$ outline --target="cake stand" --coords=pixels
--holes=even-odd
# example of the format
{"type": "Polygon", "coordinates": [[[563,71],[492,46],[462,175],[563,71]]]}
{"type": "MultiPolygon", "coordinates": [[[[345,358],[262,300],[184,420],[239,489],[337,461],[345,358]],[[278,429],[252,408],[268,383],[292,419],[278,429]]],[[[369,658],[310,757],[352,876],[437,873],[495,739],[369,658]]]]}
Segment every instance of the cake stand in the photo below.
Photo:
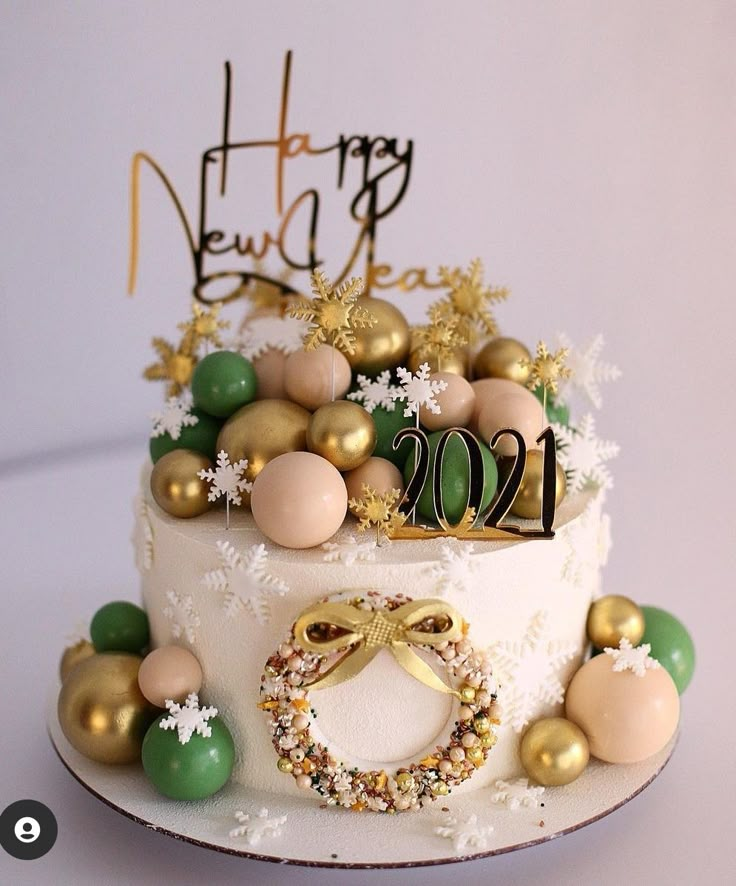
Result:
{"type": "Polygon", "coordinates": [[[391,815],[322,808],[312,793],[272,794],[230,783],[211,799],[194,802],[176,802],[164,799],[153,788],[140,766],[106,766],[87,759],[72,748],[60,729],[56,711],[56,692],[49,703],[47,720],[50,739],[61,761],[85,789],[116,811],[152,830],[216,851],[275,863],[338,868],[392,868],[454,863],[518,850],[557,838],[599,820],[634,798],[656,778],[671,757],[677,737],[657,754],[638,764],[616,766],[592,760],[583,774],[569,786],[545,789],[538,806],[512,809],[492,802],[493,788],[444,798],[417,812],[391,815]],[[270,816],[288,816],[279,836],[266,836],[256,845],[248,845],[242,837],[229,837],[230,830],[237,826],[235,811],[257,814],[264,807],[270,816]],[[474,813],[479,827],[493,827],[484,844],[456,853],[452,840],[438,836],[433,830],[451,814],[461,821],[474,813]]]}

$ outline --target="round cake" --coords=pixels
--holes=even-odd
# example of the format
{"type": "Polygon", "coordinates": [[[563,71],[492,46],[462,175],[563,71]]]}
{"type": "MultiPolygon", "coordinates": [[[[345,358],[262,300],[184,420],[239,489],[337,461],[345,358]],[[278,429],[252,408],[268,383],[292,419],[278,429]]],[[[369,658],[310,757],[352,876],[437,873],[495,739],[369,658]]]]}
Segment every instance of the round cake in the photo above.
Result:
{"type": "MultiPolygon", "coordinates": [[[[342,591],[374,589],[389,595],[403,594],[415,599],[443,597],[454,604],[469,624],[468,639],[489,656],[499,687],[500,724],[497,743],[484,766],[460,789],[472,790],[521,773],[518,752],[519,735],[529,722],[561,712],[565,685],[580,664],[586,644],[585,625],[590,604],[600,591],[600,568],[605,562],[610,542],[608,517],[602,511],[604,495],[586,492],[567,497],[558,510],[554,540],[460,542],[449,538],[394,542],[375,548],[360,538],[351,517],[325,549],[288,550],[265,539],[248,512],[233,513],[228,531],[220,509],[187,522],[167,515],[152,499],[146,470],[136,505],[136,558],[141,571],[143,603],[150,619],[152,645],[184,644],[197,656],[204,674],[202,696],[213,699],[232,732],[238,752],[233,777],[245,785],[277,792],[298,790],[277,768],[266,717],[258,708],[260,682],[269,656],[288,633],[296,614],[315,601],[342,591]]],[[[332,751],[348,763],[377,770],[399,768],[432,752],[457,718],[458,700],[444,697],[407,674],[385,649],[352,680],[310,694],[310,703],[332,751]]]]}

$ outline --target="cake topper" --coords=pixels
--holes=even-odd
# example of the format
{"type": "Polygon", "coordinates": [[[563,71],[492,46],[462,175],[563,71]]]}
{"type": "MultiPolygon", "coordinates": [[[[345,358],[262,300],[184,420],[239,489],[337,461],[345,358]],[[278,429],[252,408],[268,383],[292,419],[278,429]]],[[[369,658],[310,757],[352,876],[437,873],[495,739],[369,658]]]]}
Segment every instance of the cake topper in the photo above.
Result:
{"type": "MultiPolygon", "coordinates": [[[[131,295],[136,289],[140,240],[141,171],[145,165],[154,172],[166,190],[184,233],[194,272],[193,295],[203,303],[229,302],[245,296],[250,285],[266,284],[285,294],[298,292],[287,276],[269,276],[258,263],[269,255],[294,271],[310,272],[324,264],[325,259],[321,252],[321,208],[328,194],[312,185],[297,193],[289,191],[287,173],[297,160],[335,158],[336,190],[348,192],[349,221],[355,233],[334,284],[338,286],[351,276],[363,256],[366,293],[376,289],[438,288],[442,283],[428,278],[427,269],[421,266],[398,271],[376,259],[378,233],[381,222],[397,209],[406,194],[411,176],[414,147],[413,140],[392,136],[360,134],[339,134],[334,141],[319,144],[312,132],[293,132],[289,125],[292,51],[285,55],[277,131],[264,137],[236,138],[232,130],[233,79],[231,63],[225,62],[225,92],[220,142],[202,152],[200,167],[199,204],[196,220],[190,218],[170,178],[156,160],[143,150],[133,154],[131,170],[131,203],[128,290],[131,295]],[[269,151],[275,160],[273,228],[259,231],[228,230],[213,221],[213,212],[227,195],[229,184],[251,159],[261,159],[269,151]]],[[[245,217],[244,207],[239,207],[238,218],[245,217]]]]}

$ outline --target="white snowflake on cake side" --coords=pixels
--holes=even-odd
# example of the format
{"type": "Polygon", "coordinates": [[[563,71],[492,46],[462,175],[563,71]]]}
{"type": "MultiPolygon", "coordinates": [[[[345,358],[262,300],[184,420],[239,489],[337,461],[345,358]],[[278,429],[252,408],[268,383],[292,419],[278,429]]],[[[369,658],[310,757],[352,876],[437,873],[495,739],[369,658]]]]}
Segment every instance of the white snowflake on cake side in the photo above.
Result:
{"type": "Polygon", "coordinates": [[[561,668],[575,656],[577,648],[575,643],[551,639],[549,627],[549,612],[541,611],[534,615],[521,641],[504,641],[493,644],[489,650],[494,666],[494,674],[499,672],[500,698],[507,722],[518,734],[539,713],[542,706],[563,703],[564,690],[560,675],[561,668]]]}
{"type": "Polygon", "coordinates": [[[401,385],[391,393],[393,400],[405,401],[404,416],[408,417],[419,414],[419,410],[423,406],[434,414],[441,414],[441,408],[435,399],[437,394],[447,389],[447,382],[437,379],[430,379],[430,367],[428,363],[422,363],[416,374],[412,374],[409,370],[403,367],[396,368],[396,372],[401,385]]]}
{"type": "Polygon", "coordinates": [[[205,738],[211,737],[212,731],[208,721],[217,716],[218,710],[211,706],[200,707],[197,693],[190,693],[183,706],[170,699],[165,699],[165,705],[170,715],[159,722],[159,727],[164,730],[176,730],[179,743],[187,744],[195,733],[205,738]]]}
{"type": "Polygon", "coordinates": [[[553,425],[557,446],[557,457],[568,478],[568,492],[580,492],[591,484],[603,489],[613,488],[613,479],[606,462],[619,453],[619,445],[613,442],[600,440],[595,434],[595,419],[591,413],[587,413],[581,420],[576,429],[557,424],[553,425]]]}
{"type": "Polygon", "coordinates": [[[192,595],[180,596],[176,591],[170,590],[166,594],[167,605],[163,610],[163,614],[171,623],[171,635],[175,639],[185,638],[190,644],[194,644],[196,639],[195,631],[201,624],[200,618],[194,607],[192,595]]]}
{"type": "Polygon", "coordinates": [[[166,402],[162,411],[152,416],[153,426],[150,437],[157,438],[168,433],[174,442],[179,439],[183,428],[195,426],[199,421],[198,417],[191,413],[192,404],[188,396],[182,397],[170,397],[166,402]]]}
{"type": "Polygon", "coordinates": [[[529,785],[528,779],[520,778],[513,781],[497,780],[494,786],[496,790],[491,797],[491,802],[500,805],[504,805],[511,811],[516,811],[522,807],[535,808],[539,805],[541,796],[544,792],[544,787],[529,785]]]}
{"type": "Polygon", "coordinates": [[[208,572],[202,577],[202,582],[207,588],[224,594],[223,604],[226,616],[233,617],[242,611],[249,612],[260,624],[265,624],[271,618],[269,599],[274,596],[284,596],[289,590],[288,586],[280,579],[268,573],[268,553],[264,543],[256,544],[239,553],[229,542],[217,541],[216,546],[222,564],[220,568],[208,572]]]}
{"type": "Polygon", "coordinates": [[[287,355],[300,350],[303,346],[303,338],[308,327],[305,321],[288,316],[268,315],[262,315],[248,320],[247,324],[243,327],[238,336],[230,345],[232,349],[237,351],[250,360],[263,356],[267,351],[272,350],[280,351],[287,355]]]}
{"type": "Polygon", "coordinates": [[[338,542],[329,542],[323,543],[322,548],[326,552],[322,559],[326,562],[340,562],[349,567],[358,562],[368,562],[375,561],[375,552],[377,548],[376,540],[359,541],[352,535],[348,535],[338,542]]]}
{"type": "Polygon", "coordinates": [[[378,406],[389,412],[394,412],[396,405],[395,400],[399,398],[393,395],[401,392],[397,386],[391,384],[391,370],[386,370],[374,379],[361,375],[357,375],[358,390],[347,394],[347,398],[361,403],[363,407],[368,413],[372,413],[378,406]]]}
{"type": "Polygon", "coordinates": [[[601,383],[615,381],[621,377],[621,370],[616,366],[599,359],[604,345],[603,334],[596,335],[586,347],[576,347],[565,333],[558,335],[559,346],[568,350],[566,361],[571,373],[570,377],[560,382],[559,393],[560,399],[565,402],[573,391],[579,392],[597,409],[602,408],[601,383]]]}
{"type": "Polygon", "coordinates": [[[256,815],[239,811],[235,811],[235,818],[239,823],[238,827],[231,829],[229,833],[229,837],[244,837],[247,846],[257,846],[265,836],[276,837],[281,834],[283,826],[287,821],[287,815],[271,817],[267,808],[263,807],[256,815]]]}
{"type": "Polygon", "coordinates": [[[143,496],[139,494],[134,501],[134,508],[135,520],[133,534],[131,540],[134,547],[136,568],[141,572],[150,570],[153,564],[154,545],[153,529],[151,524],[148,506],[143,496]]]}
{"type": "Polygon", "coordinates": [[[463,592],[467,591],[473,574],[477,572],[478,566],[477,560],[473,558],[474,544],[460,543],[453,545],[445,542],[440,549],[440,559],[427,570],[428,575],[435,580],[434,592],[442,596],[450,591],[463,592]]]}
{"type": "Polygon", "coordinates": [[[645,676],[647,670],[660,668],[660,662],[650,656],[651,644],[643,644],[637,647],[633,647],[630,641],[625,637],[620,640],[618,648],[604,647],[604,653],[610,656],[613,660],[612,671],[621,672],[628,670],[632,671],[636,676],[641,678],[645,676]]]}
{"type": "Polygon", "coordinates": [[[461,854],[468,848],[480,850],[487,848],[488,836],[494,831],[491,825],[479,825],[477,814],[474,813],[464,818],[447,814],[443,824],[434,828],[434,833],[441,837],[451,840],[456,853],[461,854]]]}

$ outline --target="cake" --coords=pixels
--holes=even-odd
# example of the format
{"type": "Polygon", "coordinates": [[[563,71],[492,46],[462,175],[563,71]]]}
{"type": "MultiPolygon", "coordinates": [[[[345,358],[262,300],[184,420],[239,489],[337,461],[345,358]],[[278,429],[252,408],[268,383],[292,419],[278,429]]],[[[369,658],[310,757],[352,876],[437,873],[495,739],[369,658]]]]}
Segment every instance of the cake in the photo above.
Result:
{"type": "MultiPolygon", "coordinates": [[[[615,444],[598,438],[593,410],[601,408],[601,385],[620,373],[601,359],[602,335],[581,349],[561,335],[556,350],[500,334],[494,311],[509,291],[486,283],[480,259],[461,267],[440,266],[433,282],[425,269],[413,269],[393,281],[400,290],[424,285],[436,290],[425,322],[409,326],[400,301],[376,297],[392,272],[374,256],[380,175],[371,177],[365,165],[361,193],[372,193],[367,273],[334,281],[314,262],[308,281],[292,279],[300,264],[269,271],[262,261],[203,277],[198,262],[192,309],[177,343],[154,337],[155,360],[143,375],[165,385],[135,500],[134,546],[143,603],[109,602],[93,616],[88,640],[64,651],[58,720],[69,745],[86,757],[107,764],[139,762],[156,790],[172,801],[207,799],[228,784],[300,802],[379,813],[419,812],[439,797],[513,788],[532,798],[545,787],[570,784],[584,771],[591,755],[609,763],[639,762],[665,747],[678,725],[680,695],[693,671],[692,643],[683,626],[669,614],[602,591],[601,573],[611,544],[605,505],[615,444]],[[212,286],[225,282],[222,302],[210,298],[212,286]]],[[[245,146],[225,143],[203,154],[203,185],[209,163],[221,155],[223,195],[227,152],[245,146]]],[[[412,150],[386,149],[408,179],[412,150]]],[[[350,139],[342,135],[334,146],[345,164],[350,139]]],[[[133,176],[137,188],[141,158],[165,175],[146,155],[136,155],[133,176]]],[[[224,238],[206,234],[200,248],[224,238]]],[[[375,143],[360,142],[371,157],[375,143]]]]}

